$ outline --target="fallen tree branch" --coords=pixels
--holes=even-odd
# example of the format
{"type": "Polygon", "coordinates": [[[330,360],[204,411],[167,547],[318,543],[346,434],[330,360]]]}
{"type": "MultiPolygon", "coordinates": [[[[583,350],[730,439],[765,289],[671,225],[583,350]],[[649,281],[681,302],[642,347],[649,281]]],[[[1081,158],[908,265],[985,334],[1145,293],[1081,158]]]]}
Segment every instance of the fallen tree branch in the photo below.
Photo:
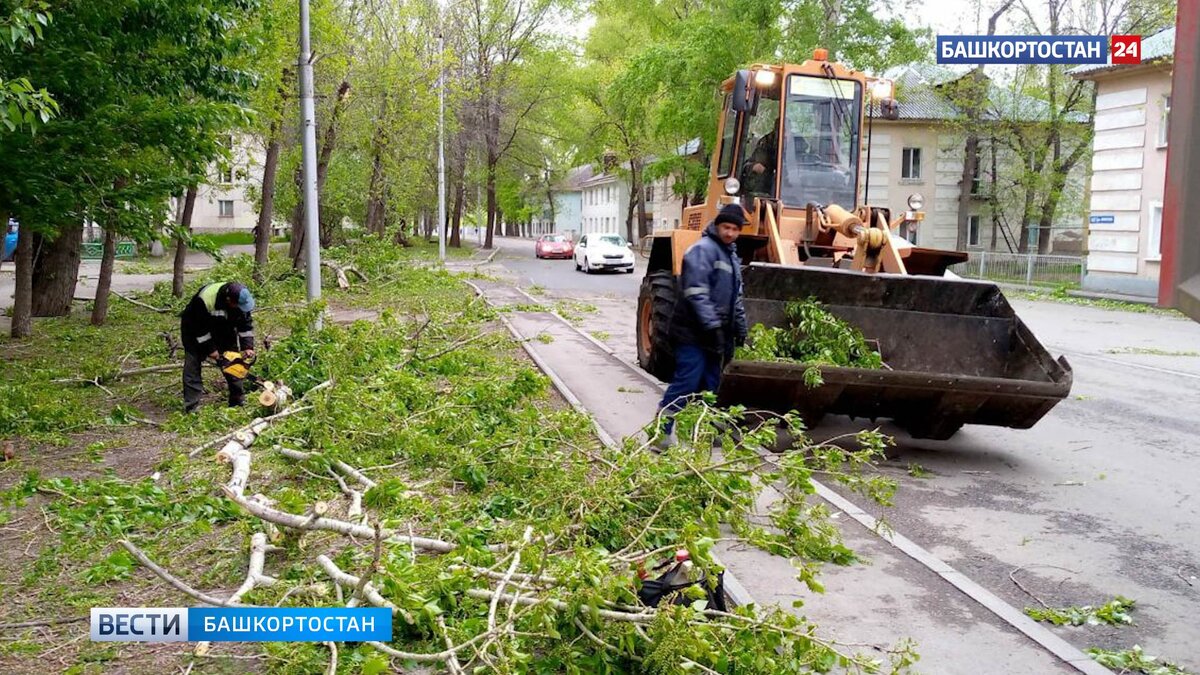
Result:
{"type": "Polygon", "coordinates": [[[488,621],[488,632],[495,632],[496,628],[495,621],[495,616],[499,601],[502,596],[505,589],[520,563],[521,554],[523,549],[529,542],[534,529],[530,526],[526,526],[523,535],[521,544],[514,550],[513,558],[506,572],[500,581],[495,593],[492,598],[489,608],[488,621]]]}
{"type": "MultiPolygon", "coordinates": [[[[513,573],[510,578],[513,581],[525,584],[536,584],[540,583],[553,586],[559,583],[558,579],[550,576],[520,573],[513,573]]],[[[465,565],[453,565],[449,568],[454,571],[465,570],[477,575],[498,581],[504,578],[506,574],[483,568],[465,565]]]]}
{"type": "MultiPolygon", "coordinates": [[[[329,461],[331,466],[347,477],[352,478],[362,486],[368,490],[377,484],[359,470],[340,460],[334,459],[329,461]]],[[[305,461],[316,458],[321,456],[320,453],[302,451],[276,445],[275,448],[286,457],[301,461],[305,461]]]]}
{"type": "Polygon", "coordinates": [[[333,270],[335,274],[338,287],[343,290],[350,288],[350,283],[347,276],[347,272],[352,273],[364,283],[368,283],[369,279],[362,273],[352,266],[343,266],[328,260],[322,260],[321,266],[333,270]]]}
{"type": "Polygon", "coordinates": [[[140,301],[131,297],[125,295],[119,292],[110,290],[110,293],[124,300],[133,304],[158,313],[168,313],[172,310],[168,308],[159,308],[140,301]]]}
{"type": "Polygon", "coordinates": [[[77,377],[73,378],[61,378],[50,381],[56,384],[92,384],[108,391],[103,387],[103,383],[108,383],[116,380],[139,375],[174,371],[182,369],[183,363],[174,363],[119,371],[109,376],[98,376],[94,378],[77,377]]]}
{"type": "Polygon", "coordinates": [[[311,406],[300,406],[300,402],[311,393],[333,386],[334,380],[327,380],[310,389],[298,400],[286,409],[269,417],[257,418],[247,425],[227,434],[212,440],[196,448],[189,452],[189,457],[193,457],[205,450],[236,436],[239,432],[243,432],[263,423],[270,423],[294,414],[311,409],[311,406]]]}
{"type": "Polygon", "coordinates": [[[0,630],[16,629],[38,627],[57,625],[87,621],[91,618],[89,614],[84,616],[56,619],[0,624],[0,630]]]}
{"type": "MultiPolygon", "coordinates": [[[[574,617],[574,623],[589,640],[601,647],[614,653],[624,654],[619,648],[606,642],[589,630],[583,622],[578,617],[574,617]]],[[[642,658],[634,653],[627,655],[636,662],[642,662],[642,658]]]]}
{"type": "Polygon", "coordinates": [[[327,260],[321,261],[321,266],[333,270],[335,274],[338,287],[344,290],[349,288],[350,284],[343,268],[327,260]]]}
{"type": "Polygon", "coordinates": [[[400,615],[411,624],[414,620],[410,613],[383,597],[369,580],[361,579],[343,571],[327,556],[323,554],[317,557],[317,562],[338,587],[346,587],[356,589],[361,585],[361,591],[359,595],[372,606],[390,609],[393,615],[400,615]]]}
{"type": "Polygon", "coordinates": [[[167,331],[163,331],[158,334],[163,337],[167,349],[169,353],[168,359],[169,358],[174,360],[176,352],[180,350],[180,346],[171,333],[167,331]]]}
{"type": "Polygon", "coordinates": [[[377,572],[382,552],[382,528],[379,522],[376,522],[374,528],[375,535],[374,540],[374,547],[372,559],[366,571],[360,579],[359,583],[355,585],[352,598],[357,598],[362,596],[364,587],[377,572]]]}
{"type": "Polygon", "coordinates": [[[247,484],[250,470],[251,454],[244,444],[237,441],[231,441],[227,446],[217,453],[217,461],[233,464],[233,468],[230,480],[225,488],[239,495],[243,495],[247,484]]]}
{"type": "MultiPolygon", "coordinates": [[[[226,602],[240,604],[243,596],[258,586],[269,586],[278,582],[276,578],[264,574],[265,556],[268,551],[274,548],[268,545],[265,533],[258,532],[252,535],[250,541],[250,555],[247,573],[246,577],[242,584],[229,598],[226,602]]],[[[207,655],[211,645],[211,641],[200,641],[193,650],[195,655],[200,656],[207,655]]]]}
{"type": "MultiPolygon", "coordinates": [[[[1023,565],[1010,571],[1009,576],[1010,580],[1021,590],[1030,597],[1041,605],[1046,609],[1050,609],[1050,606],[1037,596],[1030,591],[1016,578],[1016,574],[1028,568],[1023,565]]],[[[1030,565],[1029,568],[1033,568],[1037,567],[1057,569],[1075,574],[1077,573],[1068,569],[1052,565],[1030,565]]]]}
{"type": "MultiPolygon", "coordinates": [[[[351,519],[357,519],[363,515],[362,504],[362,492],[350,488],[341,475],[330,466],[326,468],[330,475],[338,484],[342,492],[350,499],[350,503],[347,509],[347,517],[351,519]]],[[[299,467],[307,473],[309,472],[303,467],[299,467]]],[[[362,524],[365,524],[365,517],[362,524]]]]}
{"type": "MultiPolygon", "coordinates": [[[[278,510],[225,489],[226,495],[247,512],[263,520],[280,526],[303,530],[318,530],[334,532],[342,535],[367,539],[374,537],[374,530],[369,527],[322,516],[308,517],[278,510]]],[[[383,530],[384,541],[388,543],[408,544],[421,549],[441,553],[448,553],[458,548],[455,544],[440,540],[422,537],[409,537],[390,530],[383,530]]]]}
{"type": "Polygon", "coordinates": [[[386,654],[401,659],[427,663],[434,662],[444,662],[453,655],[491,636],[485,632],[444,651],[436,653],[421,653],[403,652],[383,643],[372,641],[365,643],[386,654]]]}
{"type": "Polygon", "coordinates": [[[205,604],[223,607],[240,607],[249,606],[238,602],[229,602],[203,593],[191,587],[171,574],[148,558],[143,551],[127,540],[120,540],[119,543],[143,565],[169,584],[181,592],[205,604]]]}
{"type": "MultiPolygon", "coordinates": [[[[445,348],[429,356],[422,356],[421,359],[425,361],[431,361],[446,355],[454,351],[479,340],[496,334],[495,331],[486,331],[458,341],[445,348]]],[[[418,356],[415,349],[405,362],[397,367],[398,370],[406,367],[414,361],[418,356]]]]}
{"type": "Polygon", "coordinates": [[[338,650],[335,642],[329,641],[324,643],[331,651],[330,662],[325,672],[328,675],[336,675],[338,662],[338,650]]]}
{"type": "Polygon", "coordinates": [[[440,614],[437,618],[437,624],[442,634],[449,655],[446,661],[447,667],[453,675],[466,675],[457,657],[455,647],[451,639],[443,617],[440,614]]]}
{"type": "MultiPolygon", "coordinates": [[[[496,595],[501,595],[501,600],[525,606],[547,605],[556,610],[561,611],[569,611],[569,605],[565,602],[555,599],[530,597],[513,594],[498,594],[494,591],[483,589],[467,589],[466,594],[470,597],[489,601],[496,595]]],[[[596,609],[597,615],[610,620],[637,623],[651,623],[657,615],[653,612],[639,613],[623,612],[604,609],[596,609]]]]}

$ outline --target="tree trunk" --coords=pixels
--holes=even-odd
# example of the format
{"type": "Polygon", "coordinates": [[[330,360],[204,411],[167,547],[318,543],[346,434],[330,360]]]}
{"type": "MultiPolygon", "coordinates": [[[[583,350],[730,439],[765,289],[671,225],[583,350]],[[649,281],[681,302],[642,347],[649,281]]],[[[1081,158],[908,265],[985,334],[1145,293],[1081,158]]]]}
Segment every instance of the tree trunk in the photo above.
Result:
{"type": "Polygon", "coordinates": [[[406,220],[402,217],[397,228],[394,239],[394,244],[408,248],[411,244],[408,239],[408,235],[407,231],[408,227],[406,220]]]}
{"type": "Polygon", "coordinates": [[[52,241],[35,234],[31,314],[35,317],[69,315],[77,282],[83,235],[82,225],[73,222],[62,229],[52,241]]]}
{"type": "Polygon", "coordinates": [[[997,236],[1000,225],[999,202],[997,185],[998,167],[996,140],[994,136],[990,139],[991,167],[991,172],[988,198],[991,210],[991,216],[992,226],[989,250],[993,251],[997,250],[997,236]]]}
{"type": "MultiPolygon", "coordinates": [[[[15,286],[11,333],[12,338],[23,338],[31,335],[32,323],[31,319],[33,276],[33,254],[34,238],[31,227],[27,224],[20,226],[14,260],[15,266],[15,286]]],[[[8,220],[7,214],[0,214],[4,216],[2,222],[7,224],[8,220]]]]}
{"type": "Polygon", "coordinates": [[[494,158],[489,156],[487,161],[486,178],[486,209],[487,213],[486,224],[486,231],[484,249],[491,250],[494,244],[494,233],[497,223],[496,176],[496,167],[494,158]]]}
{"type": "MultiPolygon", "coordinates": [[[[328,172],[329,163],[336,144],[337,130],[337,125],[350,91],[350,83],[344,79],[339,86],[329,124],[321,144],[317,168],[317,192],[319,205],[324,203],[324,188],[328,172]]],[[[321,248],[326,248],[332,244],[335,229],[340,228],[340,218],[338,223],[329,222],[328,218],[321,218],[319,226],[321,248]]],[[[319,217],[324,214],[319,212],[319,217]]]]}
{"type": "MultiPolygon", "coordinates": [[[[184,284],[184,275],[187,247],[183,237],[177,236],[173,270],[172,289],[173,296],[178,298],[183,296],[184,284]]],[[[198,188],[195,184],[188,188],[179,226],[184,231],[190,233],[192,220],[198,188]]]]}
{"type": "Polygon", "coordinates": [[[461,248],[461,226],[465,194],[465,186],[461,180],[456,184],[452,214],[451,230],[448,245],[457,248],[461,248]]]}
{"type": "Polygon", "coordinates": [[[646,188],[642,184],[644,181],[644,168],[639,160],[638,165],[638,184],[641,186],[639,190],[638,210],[637,239],[630,238],[630,241],[641,241],[641,239],[649,235],[646,198],[646,188]]]}
{"type": "Polygon", "coordinates": [[[271,129],[271,133],[266,152],[263,171],[260,212],[255,230],[255,263],[253,275],[255,282],[261,285],[264,281],[265,270],[268,263],[274,211],[275,183],[281,146],[278,122],[273,122],[271,129]]]}
{"type": "MultiPolygon", "coordinates": [[[[970,207],[972,199],[972,186],[978,164],[979,139],[977,134],[972,131],[967,135],[964,152],[963,168],[960,183],[960,191],[957,214],[957,230],[956,249],[960,251],[966,250],[969,243],[969,229],[970,207]]],[[[972,120],[968,123],[974,124],[976,120],[972,120]]]]}
{"type": "Polygon", "coordinates": [[[1020,234],[1018,244],[1018,252],[1023,254],[1028,252],[1028,243],[1029,239],[1028,232],[1029,224],[1034,216],[1035,204],[1035,188],[1031,185],[1025,188],[1024,208],[1022,212],[1022,219],[1020,229],[1020,234]]]}
{"type": "Polygon", "coordinates": [[[368,198],[365,227],[368,232],[381,236],[385,235],[385,206],[383,178],[383,154],[385,142],[385,131],[386,125],[383,123],[387,115],[389,100],[385,93],[380,105],[379,115],[373,135],[372,142],[372,171],[368,191],[368,198]]]}
{"type": "Polygon", "coordinates": [[[381,152],[376,151],[373,161],[371,178],[369,184],[365,228],[370,233],[380,235],[384,234],[384,215],[385,207],[382,192],[383,166],[381,152]]]}
{"type": "MultiPolygon", "coordinates": [[[[350,84],[345,78],[338,87],[329,123],[322,138],[318,154],[316,185],[318,204],[322,202],[323,190],[328,171],[328,165],[336,142],[337,124],[349,94],[350,84]]],[[[292,244],[289,253],[293,259],[293,267],[299,269],[302,265],[302,256],[304,241],[304,201],[302,196],[293,211],[292,226],[292,244]]],[[[332,236],[332,225],[325,222],[319,222],[320,246],[327,247],[332,236]]],[[[301,179],[297,182],[301,187],[300,194],[303,195],[302,169],[300,169],[301,179]]],[[[322,214],[318,212],[319,220],[322,214]]]]}
{"type": "Polygon", "coordinates": [[[293,269],[299,269],[302,265],[303,249],[305,228],[304,221],[304,199],[303,162],[294,171],[293,180],[297,189],[298,199],[291,215],[291,234],[288,254],[293,264],[293,269]]]}
{"type": "Polygon", "coordinates": [[[115,256],[117,235],[115,229],[115,217],[110,217],[105,229],[102,261],[91,318],[91,325],[100,326],[106,322],[115,256]]]}

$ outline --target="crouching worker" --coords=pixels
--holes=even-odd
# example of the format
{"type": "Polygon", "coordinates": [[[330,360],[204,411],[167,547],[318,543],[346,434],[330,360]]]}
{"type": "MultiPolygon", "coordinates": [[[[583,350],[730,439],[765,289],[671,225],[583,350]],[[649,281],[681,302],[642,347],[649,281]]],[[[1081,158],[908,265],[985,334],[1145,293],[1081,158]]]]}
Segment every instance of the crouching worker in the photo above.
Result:
{"type": "MultiPolygon", "coordinates": [[[[203,394],[202,363],[207,358],[220,368],[225,362],[223,353],[227,351],[241,351],[247,359],[253,359],[255,351],[253,320],[251,316],[255,303],[250,291],[239,282],[207,284],[193,297],[181,315],[181,342],[184,349],[183,392],[185,412],[192,412],[198,407],[203,394]]],[[[225,373],[229,391],[229,406],[241,406],[244,401],[244,381],[225,373]]]]}
{"type": "Polygon", "coordinates": [[[741,206],[732,204],[723,207],[698,242],[689,247],[683,258],[679,297],[671,320],[670,332],[676,363],[674,376],[659,405],[659,412],[667,418],[657,445],[663,449],[674,443],[674,414],[684,407],[690,397],[701,392],[717,390],[724,365],[732,358],[735,346],[741,346],[746,339],[747,327],[743,303],[740,263],[734,243],[746,221],[741,206]]]}

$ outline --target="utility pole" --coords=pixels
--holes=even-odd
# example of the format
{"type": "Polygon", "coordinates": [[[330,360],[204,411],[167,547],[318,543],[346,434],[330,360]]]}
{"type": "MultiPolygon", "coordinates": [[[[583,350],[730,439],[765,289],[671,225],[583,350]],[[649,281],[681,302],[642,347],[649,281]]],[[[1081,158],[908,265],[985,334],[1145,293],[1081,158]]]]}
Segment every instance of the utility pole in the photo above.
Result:
{"type": "Polygon", "coordinates": [[[444,11],[439,0],[439,31],[438,38],[439,60],[439,77],[438,86],[439,96],[438,129],[438,221],[439,259],[444,263],[446,259],[446,234],[445,230],[446,218],[446,197],[444,143],[444,113],[445,79],[444,36],[444,11]]]}
{"type": "MultiPolygon", "coordinates": [[[[320,249],[318,225],[318,199],[316,185],[316,128],[314,105],[313,72],[310,33],[309,0],[300,0],[300,38],[299,81],[301,93],[303,168],[304,227],[306,268],[306,298],[310,305],[321,298],[320,259],[320,249]]],[[[315,319],[315,328],[321,329],[322,320],[319,314],[315,319]]]]}

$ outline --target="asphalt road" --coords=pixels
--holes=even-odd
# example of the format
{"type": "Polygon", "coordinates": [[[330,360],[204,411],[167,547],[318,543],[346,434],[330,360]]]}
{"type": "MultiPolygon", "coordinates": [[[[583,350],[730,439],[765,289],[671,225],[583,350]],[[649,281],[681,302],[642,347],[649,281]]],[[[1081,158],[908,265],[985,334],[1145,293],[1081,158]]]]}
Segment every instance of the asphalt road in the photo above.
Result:
{"type": "MultiPolygon", "coordinates": [[[[1054,355],[1065,354],[1076,374],[1072,393],[1030,431],[969,426],[948,442],[916,440],[884,423],[896,442],[883,469],[901,484],[894,508],[883,510],[859,504],[1015,607],[1098,605],[1119,595],[1136,600],[1133,626],[1056,628],[1060,636],[1078,647],[1128,648],[1137,643],[1151,653],[1193,671],[1200,670],[1200,630],[1194,618],[1200,615],[1200,450],[1196,450],[1200,429],[1200,326],[1182,318],[1015,299],[1010,300],[1023,320],[1054,355]],[[909,475],[914,464],[928,472],[928,478],[909,475]]],[[[636,300],[641,274],[583,275],[568,261],[536,261],[532,241],[500,240],[497,260],[527,285],[541,286],[549,296],[596,304],[600,311],[585,318],[583,327],[632,361],[636,300]]],[[[813,433],[825,438],[868,425],[832,416],[813,433]]],[[[936,350],[937,336],[929,336],[930,348],[936,350]]]]}

